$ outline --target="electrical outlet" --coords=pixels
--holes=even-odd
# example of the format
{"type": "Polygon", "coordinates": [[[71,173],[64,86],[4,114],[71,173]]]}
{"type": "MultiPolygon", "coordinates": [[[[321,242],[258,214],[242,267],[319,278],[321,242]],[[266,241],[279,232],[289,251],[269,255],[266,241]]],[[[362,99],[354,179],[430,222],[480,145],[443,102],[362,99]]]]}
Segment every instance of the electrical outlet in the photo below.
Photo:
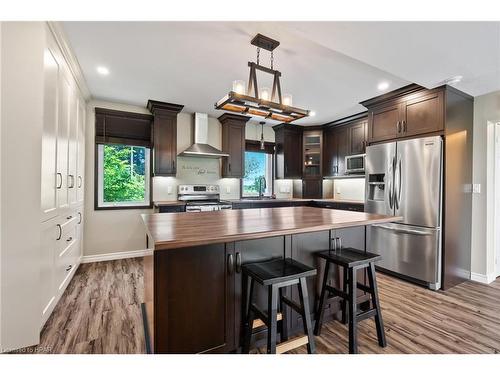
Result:
{"type": "Polygon", "coordinates": [[[478,194],[482,193],[481,192],[481,184],[473,184],[473,187],[472,192],[478,194]]]}

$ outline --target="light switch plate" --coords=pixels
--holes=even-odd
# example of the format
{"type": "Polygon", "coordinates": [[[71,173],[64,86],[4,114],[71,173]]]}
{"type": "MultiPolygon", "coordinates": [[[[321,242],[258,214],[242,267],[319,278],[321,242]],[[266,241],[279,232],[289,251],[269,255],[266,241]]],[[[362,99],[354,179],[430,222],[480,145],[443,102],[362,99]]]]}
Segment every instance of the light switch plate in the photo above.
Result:
{"type": "Polygon", "coordinates": [[[173,190],[171,185],[170,184],[167,188],[167,192],[168,194],[172,194],[172,190],[173,190]]]}
{"type": "Polygon", "coordinates": [[[481,184],[473,184],[473,189],[472,189],[473,191],[471,192],[478,194],[482,193],[481,192],[481,184]]]}
{"type": "Polygon", "coordinates": [[[231,190],[230,187],[231,186],[226,186],[226,193],[229,194],[231,190]]]}

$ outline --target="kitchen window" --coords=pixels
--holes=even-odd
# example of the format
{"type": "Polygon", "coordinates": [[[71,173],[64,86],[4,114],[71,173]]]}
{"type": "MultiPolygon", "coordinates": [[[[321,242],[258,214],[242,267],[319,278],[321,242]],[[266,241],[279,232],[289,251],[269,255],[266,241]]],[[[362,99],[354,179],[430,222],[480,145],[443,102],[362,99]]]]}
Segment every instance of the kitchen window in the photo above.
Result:
{"type": "Polygon", "coordinates": [[[98,171],[97,175],[98,179],[98,208],[124,208],[129,207],[133,208],[150,206],[150,149],[145,147],[114,144],[99,144],[97,152],[98,158],[98,171]]]}
{"type": "Polygon", "coordinates": [[[150,161],[152,145],[152,134],[151,127],[153,116],[146,114],[120,111],[95,107],[95,189],[94,206],[95,210],[112,209],[127,209],[148,208],[152,207],[151,194],[151,178],[152,174],[150,161]]]}
{"type": "Polygon", "coordinates": [[[273,145],[266,143],[265,150],[260,150],[258,146],[258,142],[247,141],[245,155],[245,164],[244,175],[242,181],[242,197],[246,197],[259,196],[259,189],[262,186],[262,192],[264,196],[271,196],[273,192],[273,145]],[[264,189],[263,184],[265,178],[265,187],[264,189]]]}

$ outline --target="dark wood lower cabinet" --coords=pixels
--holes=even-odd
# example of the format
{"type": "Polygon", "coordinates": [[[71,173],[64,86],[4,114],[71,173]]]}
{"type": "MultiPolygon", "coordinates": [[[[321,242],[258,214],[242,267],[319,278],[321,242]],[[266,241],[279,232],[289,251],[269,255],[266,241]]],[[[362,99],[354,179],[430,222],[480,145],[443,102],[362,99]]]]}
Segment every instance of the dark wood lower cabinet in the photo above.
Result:
{"type": "MultiPolygon", "coordinates": [[[[324,266],[313,254],[317,251],[328,249],[333,236],[341,236],[343,244],[364,249],[364,226],[334,231],[327,231],[244,241],[159,251],[145,260],[145,296],[149,337],[151,337],[151,348],[154,353],[226,353],[239,351],[240,345],[242,306],[242,289],[241,264],[264,261],[276,258],[290,257],[308,265],[312,265],[318,269],[317,277],[308,278],[310,313],[313,320],[319,294],[324,266]]],[[[302,332],[301,318],[294,312],[288,310],[290,334],[302,332]]],[[[267,303],[267,291],[257,284],[254,302],[265,311],[267,303]]],[[[331,319],[339,310],[338,304],[333,304],[325,314],[325,320],[331,319]]],[[[340,282],[338,271],[332,268],[330,284],[336,285],[340,282]]],[[[295,300],[299,300],[296,289],[288,288],[287,294],[295,300]]],[[[255,337],[256,341],[264,345],[265,331],[255,337]]]]}

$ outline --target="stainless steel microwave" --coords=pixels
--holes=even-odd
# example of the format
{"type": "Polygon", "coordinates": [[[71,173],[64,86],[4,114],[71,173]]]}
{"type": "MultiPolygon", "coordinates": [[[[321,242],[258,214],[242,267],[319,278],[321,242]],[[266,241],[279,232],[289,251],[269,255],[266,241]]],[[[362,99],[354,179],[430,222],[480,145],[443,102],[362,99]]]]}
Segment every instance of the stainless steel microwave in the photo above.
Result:
{"type": "Polygon", "coordinates": [[[365,170],[365,154],[359,154],[355,155],[345,156],[345,167],[346,169],[345,173],[348,174],[364,174],[365,170]]]}

